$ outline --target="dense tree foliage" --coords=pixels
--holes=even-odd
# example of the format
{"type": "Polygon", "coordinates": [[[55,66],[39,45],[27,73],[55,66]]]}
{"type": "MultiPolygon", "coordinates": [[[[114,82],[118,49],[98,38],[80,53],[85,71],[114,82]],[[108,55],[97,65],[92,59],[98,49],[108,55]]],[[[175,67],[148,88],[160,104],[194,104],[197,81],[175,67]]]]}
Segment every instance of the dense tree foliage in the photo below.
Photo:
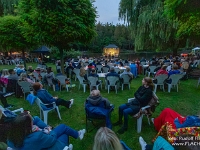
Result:
{"type": "Polygon", "coordinates": [[[24,53],[27,48],[30,48],[31,44],[32,43],[28,43],[22,34],[21,29],[22,23],[23,25],[21,18],[20,20],[19,16],[3,16],[5,17],[0,17],[0,49],[4,51],[22,51],[24,58],[24,53]]]}
{"type": "Polygon", "coordinates": [[[96,18],[95,10],[91,4],[90,0],[82,0],[76,1],[78,0],[20,0],[19,7],[19,12],[21,17],[24,22],[23,34],[29,42],[36,41],[41,44],[45,44],[58,47],[60,53],[61,61],[63,61],[63,50],[67,50],[69,48],[69,44],[74,42],[78,42],[87,43],[95,36],[95,16],[96,18]]]}
{"type": "Polygon", "coordinates": [[[19,0],[0,0],[0,16],[7,15],[16,15],[17,14],[16,11],[16,7],[18,4],[19,0]]]}
{"type": "Polygon", "coordinates": [[[198,0],[165,0],[165,14],[172,20],[177,20],[179,23],[179,25],[177,29],[177,33],[176,36],[180,38],[187,37],[188,37],[193,41],[197,43],[197,40],[200,40],[200,1],[198,0]]]}
{"type": "MultiPolygon", "coordinates": [[[[149,1],[145,0],[121,0],[119,8],[119,19],[123,20],[128,23],[132,29],[132,33],[135,43],[134,41],[135,46],[135,50],[142,50],[146,49],[151,50],[149,49],[156,50],[172,50],[175,54],[178,47],[184,47],[188,38],[189,34],[181,37],[180,35],[187,32],[194,33],[199,29],[198,21],[199,19],[199,9],[191,10],[193,9],[188,8],[187,4],[190,3],[190,7],[191,6],[198,3],[199,4],[198,0],[153,0],[149,1]],[[196,31],[194,32],[190,32],[191,30],[196,31]]],[[[196,5],[196,7],[200,8],[200,7],[196,5]]]]}
{"type": "Polygon", "coordinates": [[[105,24],[103,24],[99,22],[99,23],[96,24],[96,29],[97,35],[91,42],[88,46],[88,50],[89,49],[94,52],[102,52],[102,49],[109,44],[114,43],[112,44],[116,44],[120,49],[133,49],[133,42],[131,38],[130,32],[128,27],[124,25],[119,24],[115,25],[107,23],[105,24]]]}

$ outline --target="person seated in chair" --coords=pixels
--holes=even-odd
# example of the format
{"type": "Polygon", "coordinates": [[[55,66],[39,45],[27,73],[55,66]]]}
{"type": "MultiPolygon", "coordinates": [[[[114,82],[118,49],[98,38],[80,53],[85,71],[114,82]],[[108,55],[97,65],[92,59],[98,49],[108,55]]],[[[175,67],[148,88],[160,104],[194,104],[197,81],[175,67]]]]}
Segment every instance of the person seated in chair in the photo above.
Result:
{"type": "Polygon", "coordinates": [[[78,131],[64,124],[59,125],[53,129],[52,128],[52,127],[46,125],[43,121],[38,118],[40,117],[32,117],[28,111],[26,111],[20,114],[13,120],[12,127],[9,132],[8,137],[8,143],[7,141],[8,146],[14,149],[21,149],[28,150],[26,149],[39,150],[45,149],[52,150],[62,150],[67,146],[69,145],[68,150],[72,150],[73,145],[68,143],[69,136],[73,137],[74,139],[78,139],[82,140],[84,136],[85,132],[85,129],[80,130],[78,131]]]}
{"type": "Polygon", "coordinates": [[[18,80],[18,76],[15,72],[14,69],[9,69],[8,71],[10,75],[9,74],[8,79],[17,80],[18,80]]]}
{"type": "MultiPolygon", "coordinates": [[[[51,94],[46,91],[48,90],[43,89],[43,85],[41,83],[37,82],[33,84],[34,95],[38,97],[44,104],[49,104],[55,102],[57,106],[62,105],[60,106],[65,106],[67,108],[71,108],[71,107],[73,103],[73,99],[72,99],[69,101],[67,101],[57,97],[53,97],[51,94]]],[[[48,106],[51,107],[51,105],[48,106]]]]}
{"type": "Polygon", "coordinates": [[[120,105],[119,108],[119,120],[115,123],[112,125],[121,125],[122,123],[122,119],[124,116],[124,123],[122,127],[118,131],[119,134],[123,134],[128,128],[128,115],[132,115],[132,116],[138,113],[142,107],[147,106],[150,101],[152,97],[153,91],[153,83],[151,78],[147,77],[144,77],[142,81],[142,86],[140,86],[136,92],[134,94],[135,98],[132,102],[120,105]]]}
{"type": "MultiPolygon", "coordinates": [[[[172,71],[171,69],[168,73],[168,77],[169,77],[173,74],[180,74],[180,71],[178,69],[178,65],[173,65],[172,71]]],[[[171,79],[167,79],[166,81],[167,83],[171,83],[173,81],[171,79]]]]}
{"type": "MultiPolygon", "coordinates": [[[[101,108],[107,109],[108,110],[114,106],[111,104],[110,103],[108,100],[108,99],[105,98],[100,95],[100,91],[98,90],[93,90],[90,92],[90,96],[86,99],[86,103],[85,104],[88,104],[92,106],[97,106],[101,108]]],[[[112,128],[111,119],[110,121],[110,116],[107,116],[106,121],[106,125],[108,128],[112,128]]],[[[87,107],[86,105],[84,106],[87,107]]]]}
{"type": "Polygon", "coordinates": [[[124,67],[126,68],[123,73],[120,74],[120,78],[123,74],[127,74],[131,79],[132,80],[133,79],[133,75],[130,70],[131,70],[129,66],[124,67]]]}
{"type": "MultiPolygon", "coordinates": [[[[156,72],[155,77],[163,74],[169,75],[168,74],[167,70],[166,72],[167,67],[168,66],[164,65],[160,68],[162,69],[160,69],[156,72]]],[[[154,82],[153,83],[157,84],[155,83],[157,83],[157,79],[156,79],[152,81],[154,82]]]]}
{"type": "Polygon", "coordinates": [[[119,78],[119,74],[115,72],[115,68],[113,66],[112,68],[111,66],[110,71],[106,76],[106,78],[109,76],[115,76],[119,78]]]}

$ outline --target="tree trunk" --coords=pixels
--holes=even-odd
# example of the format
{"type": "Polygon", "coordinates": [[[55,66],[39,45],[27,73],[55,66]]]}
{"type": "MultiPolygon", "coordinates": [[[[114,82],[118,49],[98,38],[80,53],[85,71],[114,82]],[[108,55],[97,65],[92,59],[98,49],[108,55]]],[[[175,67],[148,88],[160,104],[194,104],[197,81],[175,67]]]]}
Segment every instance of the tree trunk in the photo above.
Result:
{"type": "Polygon", "coordinates": [[[22,59],[24,63],[24,67],[26,70],[26,63],[25,52],[23,48],[22,53],[22,59]]]}
{"type": "Polygon", "coordinates": [[[63,48],[61,48],[59,49],[60,55],[61,67],[61,71],[64,75],[64,61],[63,52],[63,48]]]}

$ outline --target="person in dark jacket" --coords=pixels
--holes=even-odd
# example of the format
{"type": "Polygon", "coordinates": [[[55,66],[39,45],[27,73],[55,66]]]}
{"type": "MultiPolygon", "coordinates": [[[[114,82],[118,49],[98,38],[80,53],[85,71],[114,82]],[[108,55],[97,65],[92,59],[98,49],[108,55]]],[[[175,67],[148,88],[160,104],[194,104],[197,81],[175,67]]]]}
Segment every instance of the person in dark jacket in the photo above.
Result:
{"type": "MultiPolygon", "coordinates": [[[[32,117],[27,111],[20,114],[16,117],[12,123],[12,127],[9,132],[8,136],[8,140],[7,142],[9,147],[16,150],[29,150],[27,149],[34,150],[62,150],[69,144],[68,142],[69,136],[73,137],[74,139],[78,139],[82,140],[84,136],[85,132],[85,129],[80,130],[78,131],[64,124],[59,125],[53,129],[45,124],[44,122],[37,117],[32,117]]],[[[72,149],[72,146],[69,148],[71,144],[70,143],[69,147],[67,148],[72,149]]]]}
{"type": "Polygon", "coordinates": [[[90,93],[90,95],[86,100],[90,102],[92,105],[97,106],[102,102],[105,102],[105,106],[106,104],[105,108],[110,108],[110,101],[109,103],[108,99],[105,98],[100,95],[100,91],[98,90],[92,90],[90,93]]]}
{"type": "Polygon", "coordinates": [[[49,107],[51,107],[51,103],[55,102],[57,106],[62,105],[60,106],[64,106],[68,108],[72,108],[71,107],[73,103],[73,99],[72,99],[69,101],[67,101],[57,97],[54,97],[44,89],[42,88],[43,86],[41,83],[37,82],[33,84],[34,95],[35,95],[45,104],[50,104],[49,107]]]}
{"type": "Polygon", "coordinates": [[[115,108],[114,107],[108,100],[108,99],[105,98],[100,95],[100,91],[98,90],[93,90],[90,92],[90,96],[86,99],[85,105],[85,109],[88,110],[85,112],[97,114],[102,114],[100,115],[104,114],[103,116],[107,117],[106,118],[106,127],[110,128],[111,129],[112,129],[112,125],[111,121],[110,116],[111,111],[115,108]],[[92,108],[95,106],[96,106],[96,109],[92,108]]]}
{"type": "Polygon", "coordinates": [[[147,106],[152,97],[153,85],[152,79],[148,77],[145,77],[142,81],[142,86],[140,86],[138,90],[134,93],[135,98],[134,99],[132,102],[125,104],[121,104],[123,105],[119,106],[119,120],[115,123],[112,125],[121,125],[122,123],[122,119],[124,116],[124,123],[121,129],[118,130],[119,135],[120,134],[123,134],[126,130],[127,132],[128,124],[128,115],[132,115],[132,116],[138,113],[142,107],[147,106]]]}

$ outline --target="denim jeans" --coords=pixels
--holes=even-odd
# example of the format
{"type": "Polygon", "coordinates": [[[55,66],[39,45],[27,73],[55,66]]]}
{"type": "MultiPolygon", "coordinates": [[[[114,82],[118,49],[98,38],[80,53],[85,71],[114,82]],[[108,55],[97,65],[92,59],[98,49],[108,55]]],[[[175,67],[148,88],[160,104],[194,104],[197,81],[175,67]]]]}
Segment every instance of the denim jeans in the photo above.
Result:
{"type": "Polygon", "coordinates": [[[58,140],[65,144],[66,145],[70,144],[68,142],[68,138],[69,140],[68,136],[71,136],[76,139],[80,136],[79,135],[78,131],[77,131],[73,129],[68,126],[66,126],[65,124],[61,124],[59,125],[55,128],[52,130],[57,133],[57,140],[58,140]]]}
{"type": "Polygon", "coordinates": [[[124,115],[124,127],[127,128],[128,128],[128,115],[133,115],[139,112],[140,108],[137,106],[136,105],[135,109],[130,108],[130,107],[125,104],[123,104],[119,106],[119,121],[122,122],[122,118],[124,115]]]}
{"type": "MultiPolygon", "coordinates": [[[[68,142],[69,137],[67,136],[71,136],[76,139],[80,136],[79,135],[78,131],[75,130],[64,124],[61,124],[59,125],[53,129],[54,133],[55,131],[57,135],[57,140],[58,140],[66,145],[70,144],[68,142]]],[[[33,124],[38,126],[39,128],[43,129],[48,126],[39,118],[40,117],[34,116],[33,119],[33,124]]]]}

